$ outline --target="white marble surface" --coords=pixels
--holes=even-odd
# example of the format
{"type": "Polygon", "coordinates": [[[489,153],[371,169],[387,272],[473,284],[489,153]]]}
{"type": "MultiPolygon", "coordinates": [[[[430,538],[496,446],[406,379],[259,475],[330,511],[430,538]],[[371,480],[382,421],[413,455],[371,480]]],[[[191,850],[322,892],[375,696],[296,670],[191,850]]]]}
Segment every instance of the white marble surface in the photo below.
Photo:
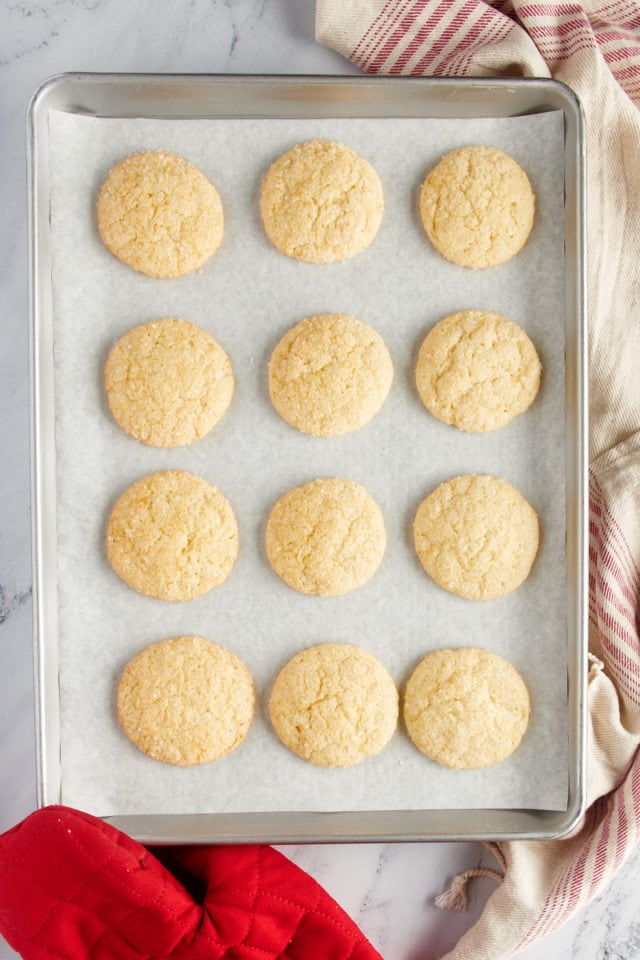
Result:
{"type": "MultiPolygon", "coordinates": [[[[31,582],[29,485],[27,240],[25,150],[25,113],[30,95],[47,76],[66,71],[104,71],[352,74],[358,72],[339,56],[314,42],[314,0],[168,0],[162,5],[150,0],[58,0],[0,0],[0,204],[4,225],[0,238],[1,325],[0,374],[0,504],[0,831],[9,828],[35,807],[35,763],[31,642],[31,582]]],[[[317,878],[355,919],[386,960],[437,960],[478,916],[494,885],[489,880],[475,880],[469,912],[457,915],[437,910],[431,902],[455,872],[490,861],[480,844],[443,844],[295,846],[285,852],[317,878]]],[[[638,852],[626,865],[603,896],[562,929],[520,955],[526,960],[569,957],[584,960],[632,960],[640,955],[640,885],[637,881],[640,857],[638,852]]],[[[0,959],[16,956],[0,938],[0,959]]]]}

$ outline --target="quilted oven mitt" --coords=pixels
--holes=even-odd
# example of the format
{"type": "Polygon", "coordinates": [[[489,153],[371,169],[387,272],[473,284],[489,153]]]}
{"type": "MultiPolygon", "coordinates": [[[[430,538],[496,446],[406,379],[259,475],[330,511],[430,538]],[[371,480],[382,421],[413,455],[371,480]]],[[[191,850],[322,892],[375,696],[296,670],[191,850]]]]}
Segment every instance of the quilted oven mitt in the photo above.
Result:
{"type": "Polygon", "coordinates": [[[157,856],[121,832],[91,815],[64,806],[50,806],[35,812],[0,837],[0,933],[25,960],[159,960],[164,957],[173,960],[276,960],[382,960],[359,929],[318,883],[268,845],[156,847],[157,856]]]}

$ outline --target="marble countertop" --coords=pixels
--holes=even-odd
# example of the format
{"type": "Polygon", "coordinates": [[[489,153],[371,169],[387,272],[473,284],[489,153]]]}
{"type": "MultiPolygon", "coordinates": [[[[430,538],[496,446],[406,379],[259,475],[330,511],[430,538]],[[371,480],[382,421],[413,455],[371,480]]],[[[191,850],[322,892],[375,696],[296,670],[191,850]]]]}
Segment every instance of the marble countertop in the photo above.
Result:
{"type": "MultiPolygon", "coordinates": [[[[59,0],[41,5],[19,0],[3,6],[3,28],[0,34],[0,114],[2,118],[0,198],[6,228],[0,238],[0,277],[2,300],[0,367],[2,468],[0,472],[0,640],[3,657],[0,679],[0,830],[7,829],[35,808],[35,747],[31,639],[32,625],[29,478],[29,386],[25,123],[26,108],[31,95],[45,78],[66,71],[126,72],[356,74],[357,68],[314,41],[314,0],[194,0],[162,4],[161,13],[151,0],[59,0]]],[[[356,921],[386,960],[437,960],[478,917],[495,884],[480,878],[470,887],[471,905],[466,913],[441,912],[432,903],[455,873],[480,864],[494,866],[481,844],[296,845],[283,851],[318,879],[356,921]]],[[[562,929],[520,955],[526,960],[543,960],[550,956],[591,960],[640,958],[640,884],[633,882],[640,867],[640,854],[633,856],[604,895],[562,929]]],[[[16,956],[0,938],[0,959],[16,956]]]]}

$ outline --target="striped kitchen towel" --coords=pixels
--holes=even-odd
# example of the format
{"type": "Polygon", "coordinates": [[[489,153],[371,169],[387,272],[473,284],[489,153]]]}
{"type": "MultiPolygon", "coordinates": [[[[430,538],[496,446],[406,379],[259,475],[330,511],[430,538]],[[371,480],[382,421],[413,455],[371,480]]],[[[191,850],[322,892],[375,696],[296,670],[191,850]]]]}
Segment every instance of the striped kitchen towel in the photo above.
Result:
{"type": "Polygon", "coordinates": [[[510,957],[563,923],[603,890],[638,841],[640,824],[640,381],[636,371],[640,348],[640,6],[633,0],[575,3],[465,0],[317,0],[317,37],[369,73],[464,76],[551,76],[574,89],[584,104],[587,131],[588,312],[590,380],[589,705],[588,810],[573,836],[557,841],[503,843],[494,847],[505,876],[477,922],[445,960],[499,960],[510,957]]]}

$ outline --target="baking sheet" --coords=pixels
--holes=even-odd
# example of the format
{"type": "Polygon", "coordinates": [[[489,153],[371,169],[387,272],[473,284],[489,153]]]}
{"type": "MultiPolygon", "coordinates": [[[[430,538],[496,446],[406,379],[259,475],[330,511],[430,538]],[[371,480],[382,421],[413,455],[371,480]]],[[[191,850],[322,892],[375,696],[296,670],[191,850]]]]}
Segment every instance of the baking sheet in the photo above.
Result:
{"type": "Polygon", "coordinates": [[[62,802],[99,814],[493,808],[564,810],[567,805],[567,681],[565,541],[563,125],[561,112],[506,119],[458,120],[105,120],[52,112],[50,116],[51,227],[55,365],[62,802]],[[311,767],[287,751],[270,731],[266,707],[270,685],[292,652],[325,640],[358,643],[379,657],[401,687],[423,655],[434,648],[483,645],[513,662],[531,688],[533,711],[529,731],[515,755],[486,771],[448,771],[428,761],[413,748],[401,726],[384,752],[345,771],[311,767]],[[190,632],[221,643],[242,657],[256,680],[258,703],[255,721],[242,747],[220,762],[182,770],[150,760],[130,744],[118,728],[114,706],[116,679],[127,660],[150,642],[190,632]],[[176,605],[139,596],[111,572],[103,550],[105,523],[114,501],[130,483],[151,471],[176,468],[193,470],[227,494],[240,522],[241,554],[227,582],[196,601],[176,605]],[[229,412],[209,436],[193,446],[164,452],[139,445],[119,430],[109,415],[100,374],[110,346],[123,332],[140,322],[163,316],[183,317],[208,329],[229,353],[237,378],[236,396],[229,412]],[[94,216],[96,194],[110,167],[129,152],[159,148],[175,152],[197,164],[217,184],[225,207],[226,233],[221,250],[199,273],[177,280],[160,281],[138,275],[111,257],[98,240],[94,216]],[[514,483],[540,514],[543,538],[534,570],[523,587],[501,600],[477,603],[448,595],[425,576],[412,549],[411,524],[418,503],[441,481],[467,471],[499,474],[514,483]],[[346,263],[319,266],[288,259],[271,247],[261,228],[257,203],[260,181],[269,163],[296,142],[314,137],[343,140],[375,164],[385,189],[385,218],[373,246],[346,263]],[[473,307],[494,310],[523,325],[538,347],[544,368],[541,392],[530,411],[496,434],[467,436],[434,420],[422,407],[413,388],[414,355],[426,331],[448,312],[473,307]],[[304,316],[333,311],[358,315],[382,333],[394,360],[396,379],[379,416],[359,432],[330,440],[306,437],[281,422],[269,404],[265,370],[271,350],[284,331],[304,316]],[[335,475],[362,481],[383,510],[389,539],[383,565],[368,585],[342,598],[312,598],[292,592],[269,570],[262,543],[268,509],[282,492],[309,479],[335,475]],[[526,168],[537,196],[537,220],[526,248],[499,269],[473,272],[448,264],[432,250],[417,219],[417,193],[427,171],[445,151],[475,142],[504,148],[526,168]]]}

